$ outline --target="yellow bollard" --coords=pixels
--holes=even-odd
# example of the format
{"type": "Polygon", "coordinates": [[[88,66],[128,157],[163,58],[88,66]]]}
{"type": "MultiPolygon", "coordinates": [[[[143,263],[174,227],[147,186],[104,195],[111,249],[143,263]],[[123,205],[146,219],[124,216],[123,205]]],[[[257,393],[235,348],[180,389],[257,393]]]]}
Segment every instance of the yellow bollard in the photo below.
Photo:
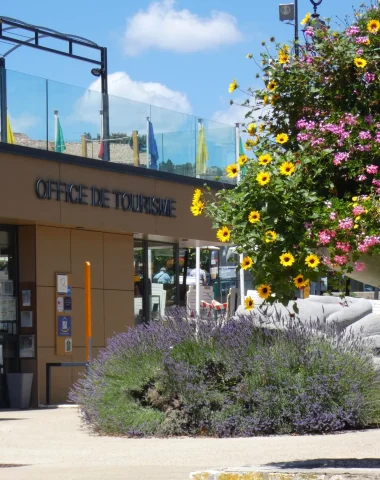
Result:
{"type": "Polygon", "coordinates": [[[90,262],[85,262],[84,270],[85,290],[85,325],[86,347],[86,361],[91,364],[92,361],[92,316],[91,293],[91,266],[90,262]]]}

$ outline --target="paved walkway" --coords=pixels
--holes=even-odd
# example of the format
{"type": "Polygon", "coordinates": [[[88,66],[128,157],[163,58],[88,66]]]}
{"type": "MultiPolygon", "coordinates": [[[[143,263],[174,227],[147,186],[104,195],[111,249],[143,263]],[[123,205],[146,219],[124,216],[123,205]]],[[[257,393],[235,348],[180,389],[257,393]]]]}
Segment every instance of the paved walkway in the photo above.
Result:
{"type": "Polygon", "coordinates": [[[234,467],[247,465],[320,459],[380,459],[380,429],[332,435],[263,437],[243,439],[182,438],[168,439],[129,439],[114,437],[102,437],[90,434],[81,425],[76,408],[58,408],[60,409],[17,411],[0,411],[0,464],[23,464],[28,466],[13,468],[0,468],[0,480],[116,480],[187,480],[191,471],[214,467],[234,467]]]}

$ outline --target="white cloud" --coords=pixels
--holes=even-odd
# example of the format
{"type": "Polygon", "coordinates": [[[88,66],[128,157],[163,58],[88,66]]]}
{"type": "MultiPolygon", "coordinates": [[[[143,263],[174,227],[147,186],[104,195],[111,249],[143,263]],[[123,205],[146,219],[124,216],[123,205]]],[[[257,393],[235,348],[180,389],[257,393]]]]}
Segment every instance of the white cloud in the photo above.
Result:
{"type": "Polygon", "coordinates": [[[233,125],[236,123],[241,123],[245,121],[244,117],[247,111],[247,108],[234,103],[234,104],[230,105],[227,109],[217,111],[213,114],[212,118],[214,121],[226,124],[233,125]]]}
{"type": "Polygon", "coordinates": [[[237,26],[237,21],[235,17],[224,12],[213,11],[208,18],[202,18],[186,9],[180,10],[175,10],[175,0],[162,0],[151,3],[145,11],[141,10],[128,20],[127,27],[124,37],[125,52],[129,55],[135,55],[147,49],[157,49],[171,51],[179,53],[189,53],[214,49],[220,46],[232,44],[238,42],[242,39],[242,35],[237,26]]]}
{"type": "Polygon", "coordinates": [[[239,103],[243,103],[244,99],[235,99],[236,103],[234,103],[227,108],[226,109],[217,111],[213,114],[212,119],[215,121],[231,125],[233,125],[236,123],[249,123],[253,121],[259,121],[259,118],[264,112],[267,113],[269,107],[263,108],[259,110],[253,110],[249,118],[245,118],[245,114],[251,109],[244,106],[239,105],[239,103]]]}
{"type": "Polygon", "coordinates": [[[17,116],[10,115],[9,119],[10,119],[11,126],[14,133],[23,133],[27,132],[30,128],[34,127],[39,124],[40,120],[39,118],[32,115],[26,112],[24,112],[17,116]]]}
{"type": "MultiPolygon", "coordinates": [[[[110,112],[110,126],[111,132],[131,132],[131,130],[146,130],[146,117],[150,116],[154,125],[155,131],[169,131],[180,128],[186,129],[188,124],[193,125],[193,118],[189,116],[192,109],[191,105],[185,93],[173,90],[160,83],[134,81],[126,72],[116,72],[108,75],[108,81],[110,112]]],[[[100,122],[99,111],[101,107],[101,97],[100,93],[101,87],[99,78],[91,84],[86,92],[76,103],[73,114],[69,119],[74,122],[87,122],[98,126],[100,122]]]]}

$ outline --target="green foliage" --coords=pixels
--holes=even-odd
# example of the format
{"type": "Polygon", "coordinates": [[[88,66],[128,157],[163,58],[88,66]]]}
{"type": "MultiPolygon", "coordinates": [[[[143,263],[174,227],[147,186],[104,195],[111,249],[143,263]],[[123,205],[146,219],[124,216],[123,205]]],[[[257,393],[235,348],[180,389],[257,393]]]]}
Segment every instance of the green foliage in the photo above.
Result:
{"type": "MultiPolygon", "coordinates": [[[[259,90],[247,89],[249,97],[244,103],[249,109],[247,116],[256,122],[247,123],[246,130],[249,136],[245,146],[248,153],[239,158],[242,179],[234,189],[222,190],[214,197],[204,194],[200,201],[206,203],[205,209],[215,228],[228,227],[232,234],[228,240],[254,260],[252,270],[258,284],[270,285],[275,295],[268,298],[269,302],[280,301],[286,303],[294,297],[294,278],[301,274],[306,283],[325,275],[332,267],[342,274],[365,268],[360,258],[363,253],[378,253],[380,249],[380,87],[380,22],[380,9],[376,7],[361,10],[356,14],[354,24],[342,31],[335,31],[326,27],[318,28],[313,19],[306,23],[307,45],[300,45],[300,57],[290,54],[290,46],[276,44],[274,53],[264,44],[260,67],[264,88],[259,90]],[[286,266],[281,264],[279,258],[284,252],[295,256],[294,264],[286,266]],[[316,252],[319,257],[320,264],[311,265],[305,259],[316,252]],[[249,222],[249,214],[253,211],[259,212],[261,220],[254,223],[249,222]],[[267,242],[266,231],[273,231],[278,235],[275,242],[267,242]],[[260,181],[261,175],[268,175],[266,180],[260,181]],[[370,29],[370,22],[375,20],[374,28],[370,29]]],[[[199,215],[203,209],[203,204],[192,213],[199,215]]],[[[240,88],[233,82],[230,86],[231,91],[240,88]]]]}
{"type": "Polygon", "coordinates": [[[225,437],[270,434],[324,432],[369,426],[380,423],[380,371],[375,369],[371,356],[365,350],[360,339],[336,334],[332,327],[318,322],[305,326],[296,321],[286,322],[281,319],[274,320],[275,329],[267,327],[266,320],[250,317],[228,320],[220,325],[211,320],[198,323],[176,316],[166,320],[132,328],[110,340],[86,376],[76,385],[71,397],[79,405],[86,420],[95,431],[107,434],[121,434],[130,436],[205,435],[225,437]]]}

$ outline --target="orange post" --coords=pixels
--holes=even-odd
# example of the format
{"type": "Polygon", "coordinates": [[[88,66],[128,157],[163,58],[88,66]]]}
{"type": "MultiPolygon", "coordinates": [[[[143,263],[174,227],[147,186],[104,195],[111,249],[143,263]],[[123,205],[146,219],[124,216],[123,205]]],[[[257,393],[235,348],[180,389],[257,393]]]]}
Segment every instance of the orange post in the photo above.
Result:
{"type": "Polygon", "coordinates": [[[85,325],[86,347],[86,361],[91,364],[92,358],[92,316],[91,293],[91,266],[90,262],[85,262],[84,270],[85,290],[85,325]]]}

